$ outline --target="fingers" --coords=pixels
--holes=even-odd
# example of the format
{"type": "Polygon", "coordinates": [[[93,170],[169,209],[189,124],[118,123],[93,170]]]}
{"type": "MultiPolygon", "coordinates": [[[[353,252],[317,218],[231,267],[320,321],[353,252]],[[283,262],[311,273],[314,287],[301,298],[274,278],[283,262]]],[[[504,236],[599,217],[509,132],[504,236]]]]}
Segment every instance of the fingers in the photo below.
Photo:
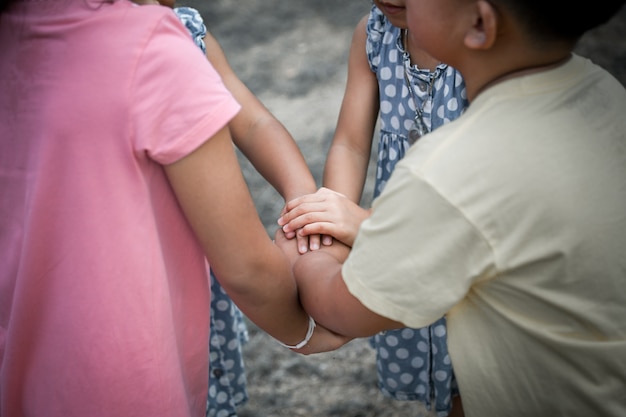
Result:
{"type": "Polygon", "coordinates": [[[318,229],[327,230],[326,224],[332,226],[333,225],[328,223],[324,224],[314,223],[305,226],[305,227],[296,231],[295,234],[298,244],[297,244],[299,253],[303,254],[309,251],[319,250],[322,245],[327,246],[331,246],[333,238],[329,235],[323,235],[314,231],[318,229]]]}
{"type": "Polygon", "coordinates": [[[307,194],[296,198],[287,202],[284,208],[283,212],[288,212],[303,204],[320,203],[326,203],[329,199],[346,198],[343,194],[336,192],[322,186],[319,190],[312,194],[307,194]]]}
{"type": "MultiPolygon", "coordinates": [[[[278,224],[281,226],[288,226],[286,230],[292,231],[301,227],[293,227],[294,221],[295,220],[303,216],[310,214],[318,213],[317,216],[328,211],[328,205],[322,201],[308,202],[304,201],[300,203],[287,210],[278,220],[278,224]]],[[[299,222],[302,223],[303,219],[299,219],[299,222]]]]}
{"type": "Polygon", "coordinates": [[[294,231],[284,232],[284,229],[283,232],[285,236],[288,239],[294,239],[292,238],[296,237],[296,231],[294,231]]]}
{"type": "MultiPolygon", "coordinates": [[[[316,212],[326,212],[328,208],[337,205],[332,200],[336,200],[342,195],[331,190],[322,187],[315,193],[298,197],[286,203],[281,213],[281,217],[277,220],[280,226],[284,226],[290,223],[295,219],[307,213],[316,212]]],[[[285,231],[293,231],[301,227],[289,227],[285,231]]]]}
{"type": "Polygon", "coordinates": [[[331,246],[333,237],[338,234],[338,229],[336,224],[332,222],[322,221],[316,221],[305,224],[302,228],[298,229],[297,234],[312,236],[312,235],[319,236],[321,235],[325,237],[326,241],[324,244],[326,246],[331,246]]]}
{"type": "MultiPolygon", "coordinates": [[[[309,236],[309,249],[314,250],[320,247],[318,237],[311,241],[311,235],[321,235],[321,244],[325,246],[331,245],[334,238],[350,245],[362,219],[359,211],[366,211],[341,194],[326,188],[322,188],[315,193],[299,197],[287,203],[278,223],[288,238],[309,236]]],[[[300,244],[302,254],[304,249],[304,243],[300,244]]]]}
{"type": "Polygon", "coordinates": [[[322,243],[321,242],[322,240],[320,235],[318,234],[311,234],[313,235],[308,235],[309,241],[309,249],[311,250],[315,250],[319,249],[322,243]]]}
{"type": "MultiPolygon", "coordinates": [[[[278,224],[281,225],[284,223],[282,230],[285,238],[290,239],[296,238],[298,250],[301,254],[305,253],[310,250],[312,251],[317,250],[323,245],[327,246],[332,244],[332,236],[327,236],[323,237],[318,234],[312,234],[302,230],[297,226],[297,222],[305,226],[307,220],[304,219],[294,222],[290,219],[298,214],[293,210],[290,212],[287,211],[287,206],[285,206],[281,212],[281,216],[278,220],[278,224]]],[[[297,212],[301,212],[306,213],[306,207],[297,212]]]]}
{"type": "MultiPolygon", "coordinates": [[[[309,236],[304,235],[296,233],[296,237],[299,254],[300,253],[302,254],[308,252],[311,243],[309,237],[309,236]]],[[[311,250],[314,250],[319,249],[319,246],[315,248],[311,247],[311,250]]]]}
{"type": "Polygon", "coordinates": [[[342,229],[343,225],[338,223],[333,214],[328,212],[309,212],[294,218],[281,228],[287,237],[294,234],[299,238],[309,237],[309,249],[316,250],[320,248],[320,240],[323,246],[328,246],[332,245],[333,238],[342,239],[344,234],[342,229]]]}
{"type": "MultiPolygon", "coordinates": [[[[332,216],[324,210],[323,212],[317,211],[307,211],[305,209],[300,213],[293,211],[288,213],[279,220],[278,224],[281,225],[282,229],[285,233],[294,232],[310,224],[321,222],[327,222],[332,221],[332,216]]],[[[308,232],[307,235],[312,233],[308,232]]]]}

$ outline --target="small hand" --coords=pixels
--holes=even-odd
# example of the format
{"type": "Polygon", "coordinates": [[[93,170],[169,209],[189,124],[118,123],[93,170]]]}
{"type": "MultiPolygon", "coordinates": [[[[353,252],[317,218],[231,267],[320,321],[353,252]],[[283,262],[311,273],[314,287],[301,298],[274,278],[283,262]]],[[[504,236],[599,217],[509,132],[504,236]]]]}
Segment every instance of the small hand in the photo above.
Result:
{"type": "MultiPolygon", "coordinates": [[[[312,251],[320,249],[321,245],[327,246],[331,245],[333,240],[332,236],[315,234],[310,234],[298,233],[298,230],[288,232],[284,234],[287,239],[296,238],[297,244],[298,249],[300,253],[305,253],[310,250],[312,251]]],[[[281,216],[286,213],[286,205],[281,212],[281,216]]]]}
{"type": "Polygon", "coordinates": [[[370,211],[361,207],[343,195],[327,188],[322,187],[315,193],[296,198],[288,202],[283,213],[278,222],[287,237],[292,236],[293,234],[306,236],[312,234],[329,235],[349,246],[352,246],[361,223],[370,215],[370,211]]]}

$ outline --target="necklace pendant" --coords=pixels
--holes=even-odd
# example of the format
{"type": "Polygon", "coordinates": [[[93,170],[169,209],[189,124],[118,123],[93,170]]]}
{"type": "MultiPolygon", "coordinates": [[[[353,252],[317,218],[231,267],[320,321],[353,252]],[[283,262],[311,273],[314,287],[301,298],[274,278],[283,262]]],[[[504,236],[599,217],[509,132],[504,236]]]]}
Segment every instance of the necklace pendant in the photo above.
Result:
{"type": "Polygon", "coordinates": [[[413,124],[408,132],[408,140],[410,145],[414,144],[414,143],[428,132],[428,130],[421,118],[416,117],[413,124]]]}

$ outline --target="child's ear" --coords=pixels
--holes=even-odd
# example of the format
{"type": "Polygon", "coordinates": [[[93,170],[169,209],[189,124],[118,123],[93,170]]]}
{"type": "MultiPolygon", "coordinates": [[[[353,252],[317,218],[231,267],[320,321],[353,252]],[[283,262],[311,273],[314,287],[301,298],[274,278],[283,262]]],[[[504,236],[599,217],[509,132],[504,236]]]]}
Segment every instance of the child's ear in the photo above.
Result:
{"type": "Polygon", "coordinates": [[[477,0],[475,4],[474,14],[472,22],[472,26],[465,36],[464,43],[469,49],[488,49],[492,47],[496,39],[498,23],[499,23],[497,10],[487,0],[477,0]]]}

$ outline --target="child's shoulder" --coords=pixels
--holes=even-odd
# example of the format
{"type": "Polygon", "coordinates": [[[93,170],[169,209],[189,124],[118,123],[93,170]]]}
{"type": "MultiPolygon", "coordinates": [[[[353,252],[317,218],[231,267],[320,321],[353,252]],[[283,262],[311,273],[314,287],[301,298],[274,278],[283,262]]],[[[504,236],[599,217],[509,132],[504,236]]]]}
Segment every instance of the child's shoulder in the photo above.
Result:
{"type": "Polygon", "coordinates": [[[177,7],[173,8],[174,13],[181,19],[186,19],[198,21],[203,22],[202,16],[198,10],[194,8],[185,6],[183,7],[177,7]]]}
{"type": "Polygon", "coordinates": [[[204,39],[207,33],[207,29],[205,25],[201,14],[196,9],[189,7],[175,7],[173,11],[189,32],[197,46],[204,52],[206,52],[206,46],[204,42],[204,39]]]}
{"type": "Polygon", "coordinates": [[[369,42],[377,43],[382,42],[386,39],[388,40],[393,38],[397,38],[400,34],[400,29],[393,25],[391,23],[387,18],[376,6],[372,6],[366,24],[366,29],[367,37],[369,42]]]}
{"type": "Polygon", "coordinates": [[[383,13],[374,4],[370,10],[370,12],[367,21],[367,30],[368,36],[375,34],[382,36],[385,33],[391,31],[394,27],[389,21],[383,13]]]}

